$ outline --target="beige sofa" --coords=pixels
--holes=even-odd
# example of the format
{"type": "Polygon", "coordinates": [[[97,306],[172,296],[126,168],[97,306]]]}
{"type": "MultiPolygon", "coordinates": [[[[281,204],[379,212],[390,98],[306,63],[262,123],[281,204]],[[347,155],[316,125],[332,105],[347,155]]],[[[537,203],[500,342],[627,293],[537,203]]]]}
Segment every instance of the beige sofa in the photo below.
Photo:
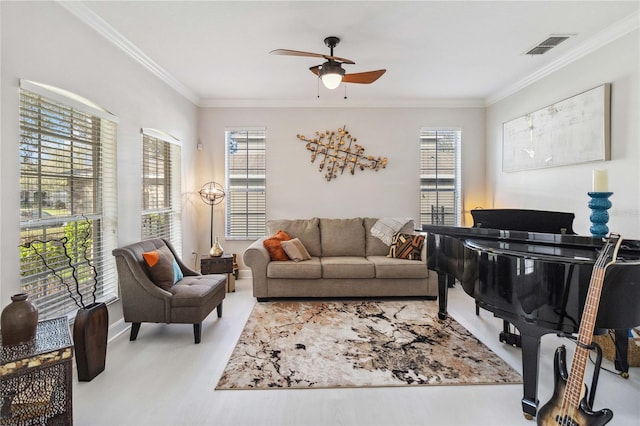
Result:
{"type": "MultiPolygon", "coordinates": [[[[298,298],[321,297],[365,297],[418,296],[436,299],[438,289],[436,275],[428,271],[426,264],[426,244],[422,247],[421,261],[386,257],[390,247],[370,234],[371,227],[377,222],[376,218],[329,219],[322,218],[287,220],[270,220],[267,224],[269,237],[282,229],[293,238],[299,238],[311,256],[311,260],[299,261],[272,261],[268,251],[263,245],[266,236],[259,239],[249,246],[243,254],[244,263],[252,269],[253,294],[260,302],[271,298],[294,297],[298,298]]],[[[412,220],[400,230],[404,233],[414,233],[412,220]]]]}

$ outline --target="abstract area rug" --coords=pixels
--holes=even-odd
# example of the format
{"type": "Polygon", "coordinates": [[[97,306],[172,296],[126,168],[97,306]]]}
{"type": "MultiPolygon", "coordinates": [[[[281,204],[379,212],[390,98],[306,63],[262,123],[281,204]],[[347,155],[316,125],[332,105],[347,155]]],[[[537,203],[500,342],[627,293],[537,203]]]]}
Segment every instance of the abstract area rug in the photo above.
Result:
{"type": "Polygon", "coordinates": [[[405,300],[401,301],[357,301],[269,302],[256,304],[222,375],[216,389],[319,388],[424,385],[523,383],[520,375],[451,317],[443,321],[437,319],[437,303],[433,301],[405,300]]]}

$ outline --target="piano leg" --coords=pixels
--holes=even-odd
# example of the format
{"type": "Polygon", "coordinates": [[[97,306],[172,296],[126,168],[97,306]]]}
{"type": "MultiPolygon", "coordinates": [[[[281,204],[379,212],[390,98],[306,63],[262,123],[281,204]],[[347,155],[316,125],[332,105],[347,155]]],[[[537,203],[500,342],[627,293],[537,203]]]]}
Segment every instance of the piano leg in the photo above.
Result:
{"type": "Polygon", "coordinates": [[[628,378],[629,376],[628,372],[629,368],[628,359],[628,353],[629,329],[615,329],[615,366],[616,370],[620,371],[623,378],[628,378]]]}
{"type": "Polygon", "coordinates": [[[455,278],[453,275],[449,274],[446,275],[447,279],[447,284],[448,288],[453,288],[455,285],[455,278]]]}
{"type": "Polygon", "coordinates": [[[539,402],[537,398],[538,376],[538,369],[540,345],[540,338],[544,333],[534,327],[528,327],[525,325],[517,325],[520,332],[522,352],[523,380],[524,395],[521,401],[524,416],[528,419],[532,419],[536,416],[537,408],[539,402]]]}
{"type": "Polygon", "coordinates": [[[448,274],[438,272],[438,288],[439,306],[438,319],[442,320],[446,319],[448,315],[447,313],[448,283],[449,283],[448,274]]]}

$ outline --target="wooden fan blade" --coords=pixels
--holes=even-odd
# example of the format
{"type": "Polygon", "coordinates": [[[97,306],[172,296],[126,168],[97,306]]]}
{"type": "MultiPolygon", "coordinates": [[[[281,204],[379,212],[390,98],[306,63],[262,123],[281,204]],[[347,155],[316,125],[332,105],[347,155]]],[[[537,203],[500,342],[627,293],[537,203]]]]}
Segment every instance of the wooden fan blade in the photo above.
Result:
{"type": "Polygon", "coordinates": [[[271,51],[270,54],[279,55],[297,56],[314,57],[324,57],[324,55],[322,54],[307,52],[293,50],[285,49],[277,49],[271,51]]]}
{"type": "Polygon", "coordinates": [[[348,83],[369,84],[374,82],[383,75],[386,71],[386,69],[377,70],[373,71],[359,73],[345,74],[341,82],[348,83]]]}
{"type": "Polygon", "coordinates": [[[317,65],[309,68],[311,72],[315,74],[317,76],[319,76],[319,70],[321,66],[322,65],[317,65]]]}
{"type": "Polygon", "coordinates": [[[334,61],[347,64],[354,64],[356,63],[348,59],[339,57],[322,54],[285,49],[277,49],[270,52],[270,54],[279,55],[297,56],[310,57],[318,57],[323,58],[334,61]]]}

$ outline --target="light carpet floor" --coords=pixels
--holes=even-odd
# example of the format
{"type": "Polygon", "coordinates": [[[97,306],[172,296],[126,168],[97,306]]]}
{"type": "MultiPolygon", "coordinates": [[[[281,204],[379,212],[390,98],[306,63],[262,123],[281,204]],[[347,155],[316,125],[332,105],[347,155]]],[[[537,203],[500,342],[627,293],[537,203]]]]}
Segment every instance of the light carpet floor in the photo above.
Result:
{"type": "Polygon", "coordinates": [[[256,304],[222,375],[215,389],[321,388],[426,385],[481,384],[522,383],[521,376],[463,327],[450,317],[442,321],[437,318],[437,302],[421,300],[388,300],[382,301],[316,301],[268,302],[256,304]]]}

